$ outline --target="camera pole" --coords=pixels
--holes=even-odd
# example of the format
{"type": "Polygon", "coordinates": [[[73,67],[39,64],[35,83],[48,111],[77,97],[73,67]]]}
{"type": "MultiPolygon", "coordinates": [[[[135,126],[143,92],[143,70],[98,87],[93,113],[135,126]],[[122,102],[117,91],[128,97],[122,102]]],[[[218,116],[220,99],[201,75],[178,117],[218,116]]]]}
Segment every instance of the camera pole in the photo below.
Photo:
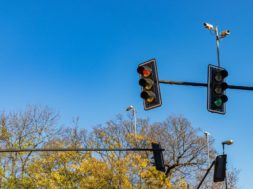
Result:
{"type": "Polygon", "coordinates": [[[217,59],[218,67],[220,67],[220,57],[219,44],[219,40],[220,38],[218,32],[218,28],[219,27],[215,26],[214,31],[215,31],[216,39],[216,43],[217,55],[217,59]]]}

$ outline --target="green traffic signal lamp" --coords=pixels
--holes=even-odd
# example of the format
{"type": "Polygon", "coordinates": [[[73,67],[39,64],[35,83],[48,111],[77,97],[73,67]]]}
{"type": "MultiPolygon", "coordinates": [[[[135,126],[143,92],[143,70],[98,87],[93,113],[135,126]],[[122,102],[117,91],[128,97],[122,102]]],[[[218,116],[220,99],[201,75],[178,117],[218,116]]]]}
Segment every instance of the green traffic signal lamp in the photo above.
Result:
{"type": "Polygon", "coordinates": [[[225,102],[227,102],[228,99],[226,95],[225,95],[221,96],[221,97],[216,99],[214,102],[214,104],[218,107],[222,106],[225,102]]]}

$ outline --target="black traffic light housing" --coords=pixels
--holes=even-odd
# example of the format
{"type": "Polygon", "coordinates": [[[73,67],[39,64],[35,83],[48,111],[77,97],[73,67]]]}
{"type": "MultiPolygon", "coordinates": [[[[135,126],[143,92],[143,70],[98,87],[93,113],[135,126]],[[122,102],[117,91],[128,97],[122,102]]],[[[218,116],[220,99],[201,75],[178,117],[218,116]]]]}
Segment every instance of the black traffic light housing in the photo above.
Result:
{"type": "Polygon", "coordinates": [[[152,143],[152,147],[153,151],[154,159],[155,166],[158,171],[165,172],[165,166],[163,156],[163,150],[165,149],[162,149],[159,143],[152,143]]]}
{"type": "Polygon", "coordinates": [[[227,155],[225,154],[221,155],[220,155],[216,157],[215,163],[214,174],[213,181],[216,182],[220,182],[225,180],[226,176],[226,171],[227,155]]]}
{"type": "Polygon", "coordinates": [[[225,103],[227,102],[228,98],[227,98],[225,90],[227,89],[227,84],[225,81],[225,79],[228,75],[228,73],[224,68],[212,65],[208,65],[208,92],[207,101],[208,111],[215,113],[224,114],[226,113],[226,108],[225,103]]]}
{"type": "Polygon", "coordinates": [[[157,68],[155,59],[152,59],[150,60],[138,65],[137,71],[139,74],[140,79],[139,80],[139,84],[141,87],[141,93],[140,95],[142,99],[143,97],[144,102],[143,102],[145,111],[146,110],[149,110],[160,106],[162,105],[162,101],[161,98],[159,81],[158,76],[157,68]]]}

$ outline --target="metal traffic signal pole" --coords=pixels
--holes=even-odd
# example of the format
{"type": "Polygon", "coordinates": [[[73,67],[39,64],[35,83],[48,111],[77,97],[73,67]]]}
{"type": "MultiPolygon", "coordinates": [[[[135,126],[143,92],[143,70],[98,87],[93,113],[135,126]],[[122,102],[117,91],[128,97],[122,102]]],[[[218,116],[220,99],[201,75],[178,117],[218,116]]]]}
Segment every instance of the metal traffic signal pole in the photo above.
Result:
{"type": "Polygon", "coordinates": [[[220,58],[219,43],[219,38],[220,40],[218,32],[218,28],[217,25],[214,29],[216,36],[216,43],[217,55],[217,59],[218,67],[220,67],[220,58]]]}

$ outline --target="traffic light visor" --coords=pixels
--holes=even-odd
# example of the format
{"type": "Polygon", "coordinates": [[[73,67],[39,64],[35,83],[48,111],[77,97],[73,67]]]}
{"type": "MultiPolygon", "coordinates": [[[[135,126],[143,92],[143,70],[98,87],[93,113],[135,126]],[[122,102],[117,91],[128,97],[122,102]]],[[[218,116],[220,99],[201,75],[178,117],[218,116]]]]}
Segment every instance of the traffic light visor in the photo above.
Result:
{"type": "Polygon", "coordinates": [[[228,72],[225,70],[217,70],[215,74],[215,80],[219,82],[221,82],[224,78],[228,76],[228,72]]]}
{"type": "Polygon", "coordinates": [[[154,94],[152,91],[144,91],[141,93],[141,97],[149,103],[153,102],[156,98],[155,92],[154,94]]]}
{"type": "Polygon", "coordinates": [[[215,93],[219,95],[221,95],[226,88],[227,90],[227,85],[228,87],[227,83],[223,82],[223,83],[215,85],[214,88],[215,93]]]}
{"type": "Polygon", "coordinates": [[[221,106],[226,102],[227,102],[228,99],[226,95],[222,95],[221,97],[217,98],[214,102],[214,103],[217,107],[221,106]]]}
{"type": "Polygon", "coordinates": [[[154,81],[150,79],[145,79],[143,78],[139,80],[139,85],[140,85],[146,89],[146,90],[150,90],[152,87],[154,83],[154,81]]]}
{"type": "Polygon", "coordinates": [[[150,67],[146,66],[140,66],[137,68],[137,72],[145,77],[149,77],[151,75],[152,71],[152,69],[150,67]]]}

